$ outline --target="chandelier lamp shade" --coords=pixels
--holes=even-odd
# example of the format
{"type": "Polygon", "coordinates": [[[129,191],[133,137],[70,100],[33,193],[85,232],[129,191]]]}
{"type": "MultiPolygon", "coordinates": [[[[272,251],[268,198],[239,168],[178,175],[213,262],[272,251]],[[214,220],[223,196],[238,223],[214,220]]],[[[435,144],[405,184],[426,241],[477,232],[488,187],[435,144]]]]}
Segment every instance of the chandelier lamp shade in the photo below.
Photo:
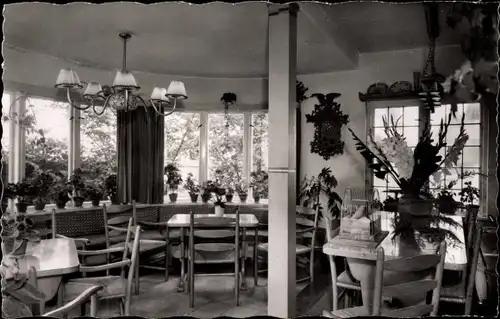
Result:
{"type": "Polygon", "coordinates": [[[119,36],[123,41],[123,62],[122,69],[118,70],[111,86],[107,85],[102,85],[92,81],[87,83],[80,80],[76,72],[69,68],[64,68],[60,70],[55,87],[66,90],[67,99],[71,106],[80,110],[86,110],[92,107],[94,111],[97,115],[102,115],[107,108],[111,108],[117,111],[132,111],[143,105],[147,112],[147,107],[152,107],[156,113],[163,116],[167,116],[171,114],[175,111],[177,100],[183,99],[187,99],[186,89],[184,83],[180,81],[171,81],[169,88],[155,87],[150,95],[139,92],[140,88],[133,74],[127,68],[127,42],[131,37],[131,33],[120,33],[119,36]],[[82,94],[83,105],[79,105],[72,100],[72,92],[77,92],[82,94]],[[171,108],[169,111],[161,112],[167,108],[171,108]],[[80,91],[85,87],[83,94],[80,91]]]}

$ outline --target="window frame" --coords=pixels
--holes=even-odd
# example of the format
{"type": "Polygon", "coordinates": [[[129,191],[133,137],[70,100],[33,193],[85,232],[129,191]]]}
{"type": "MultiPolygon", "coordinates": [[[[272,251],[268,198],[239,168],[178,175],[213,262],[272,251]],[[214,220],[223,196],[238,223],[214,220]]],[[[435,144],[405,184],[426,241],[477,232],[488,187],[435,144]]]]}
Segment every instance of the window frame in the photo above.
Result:
{"type": "MultiPolygon", "coordinates": [[[[430,111],[426,110],[419,99],[411,98],[405,99],[400,99],[365,101],[366,116],[365,127],[365,141],[368,140],[368,134],[370,130],[374,128],[375,112],[376,109],[397,107],[402,107],[419,106],[419,137],[424,130],[427,123],[431,124],[430,121],[430,111]]],[[[479,124],[480,130],[480,147],[479,172],[486,175],[488,171],[488,134],[489,130],[487,118],[488,112],[486,107],[480,102],[465,102],[459,104],[466,104],[479,103],[480,107],[480,122],[475,124],[479,124]]],[[[487,203],[488,185],[486,177],[479,175],[480,199],[480,216],[487,216],[489,212],[487,203]]],[[[366,189],[372,188],[374,184],[374,180],[373,175],[367,164],[365,164],[365,185],[366,189]]],[[[442,106],[450,104],[446,99],[442,101],[442,106]]]]}

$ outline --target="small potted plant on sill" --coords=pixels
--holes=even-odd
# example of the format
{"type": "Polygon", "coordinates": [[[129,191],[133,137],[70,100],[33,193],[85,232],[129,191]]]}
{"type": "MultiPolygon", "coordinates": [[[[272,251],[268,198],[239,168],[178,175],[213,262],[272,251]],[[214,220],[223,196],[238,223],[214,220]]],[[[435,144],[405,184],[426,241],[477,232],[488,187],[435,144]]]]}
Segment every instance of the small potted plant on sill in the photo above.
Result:
{"type": "Polygon", "coordinates": [[[44,172],[37,172],[35,176],[30,180],[30,193],[33,194],[34,199],[33,200],[34,207],[36,211],[43,211],[47,202],[49,199],[49,193],[50,189],[54,186],[54,175],[50,173],[44,172]]]}
{"type": "Polygon", "coordinates": [[[91,185],[86,185],[85,190],[85,192],[92,204],[92,207],[99,207],[100,202],[104,195],[104,191],[103,191],[101,186],[91,185]]]}
{"type": "Polygon", "coordinates": [[[454,194],[451,190],[456,183],[456,181],[452,181],[447,185],[439,190],[437,196],[436,205],[440,213],[448,215],[454,215],[459,205],[454,199],[455,192],[454,194]]]}
{"type": "Polygon", "coordinates": [[[16,183],[9,183],[7,187],[7,194],[11,194],[8,196],[12,196],[12,198],[17,200],[16,206],[17,212],[22,213],[26,213],[28,206],[32,199],[32,194],[30,193],[31,189],[30,188],[30,184],[26,180],[16,183]]]}
{"type": "Polygon", "coordinates": [[[234,189],[231,185],[230,185],[226,187],[226,192],[225,199],[226,197],[226,202],[231,203],[232,203],[233,198],[235,190],[234,189]]]}
{"type": "Polygon", "coordinates": [[[215,196],[214,204],[215,206],[215,215],[221,218],[224,214],[225,204],[223,200],[223,199],[226,194],[226,189],[220,184],[219,183],[210,181],[208,184],[208,188],[209,192],[214,194],[215,196]]]}
{"type": "Polygon", "coordinates": [[[82,206],[86,196],[85,191],[85,184],[83,180],[83,178],[81,174],[82,173],[81,169],[75,169],[69,180],[69,184],[72,188],[72,193],[73,197],[72,198],[74,203],[74,207],[79,208],[83,207],[82,206]]]}
{"type": "Polygon", "coordinates": [[[238,184],[237,182],[235,186],[236,193],[237,193],[241,203],[246,203],[247,198],[248,194],[248,184],[245,180],[241,180],[238,184]]]}
{"type": "Polygon", "coordinates": [[[104,182],[104,192],[106,196],[110,199],[112,205],[118,205],[117,188],[117,175],[115,174],[110,174],[112,175],[108,175],[104,182]]]}
{"type": "Polygon", "coordinates": [[[200,191],[200,185],[198,185],[192,173],[189,173],[186,180],[184,187],[188,192],[190,196],[192,204],[197,202],[200,191]]]}
{"type": "Polygon", "coordinates": [[[470,214],[470,211],[475,209],[479,209],[479,204],[478,206],[479,200],[480,192],[478,188],[473,186],[471,181],[468,181],[464,183],[465,185],[459,193],[460,198],[461,202],[465,204],[467,212],[467,214],[470,214]]]}
{"type": "Polygon", "coordinates": [[[254,200],[255,203],[259,203],[260,199],[263,198],[267,198],[268,192],[268,173],[265,171],[259,169],[259,170],[251,172],[251,178],[250,187],[252,188],[252,192],[254,200]]]}
{"type": "Polygon", "coordinates": [[[183,180],[178,167],[173,164],[169,164],[165,167],[164,174],[166,175],[167,179],[166,183],[167,189],[169,193],[169,197],[171,202],[174,203],[176,202],[178,196],[177,191],[179,187],[183,180]]]}
{"type": "Polygon", "coordinates": [[[212,190],[213,181],[210,180],[204,181],[201,186],[201,198],[203,203],[208,203],[208,202],[212,197],[211,188],[212,190]]]}
{"type": "Polygon", "coordinates": [[[66,205],[67,202],[71,199],[68,195],[72,193],[72,189],[62,178],[58,179],[51,189],[49,195],[51,199],[56,205],[57,209],[64,209],[66,205]]]}

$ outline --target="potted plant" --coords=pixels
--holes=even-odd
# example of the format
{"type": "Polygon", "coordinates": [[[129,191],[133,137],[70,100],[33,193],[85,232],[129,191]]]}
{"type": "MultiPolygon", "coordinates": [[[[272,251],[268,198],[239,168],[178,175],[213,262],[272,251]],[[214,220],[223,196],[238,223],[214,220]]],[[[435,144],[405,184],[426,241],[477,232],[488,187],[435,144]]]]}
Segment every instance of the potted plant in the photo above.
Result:
{"type": "Polygon", "coordinates": [[[86,196],[85,191],[85,184],[83,180],[81,168],[80,170],[79,168],[74,170],[73,174],[72,174],[68,183],[72,188],[72,192],[73,196],[72,198],[74,203],[74,207],[78,208],[82,207],[86,196]]]}
{"type": "Polygon", "coordinates": [[[173,164],[169,164],[165,167],[164,174],[166,175],[167,179],[166,183],[167,189],[168,192],[169,190],[169,197],[171,202],[174,203],[176,202],[178,196],[177,191],[179,187],[183,180],[178,167],[173,164]]]}
{"type": "Polygon", "coordinates": [[[215,204],[215,215],[220,217],[224,215],[224,211],[225,205],[223,199],[226,194],[226,189],[219,183],[211,181],[208,181],[208,182],[205,186],[206,191],[211,192],[209,193],[215,195],[214,206],[215,204]]]}
{"type": "Polygon", "coordinates": [[[101,185],[86,185],[85,189],[85,193],[88,197],[92,203],[92,207],[99,207],[100,202],[104,195],[104,192],[101,185]]]}
{"type": "Polygon", "coordinates": [[[268,173],[265,171],[259,169],[259,170],[251,172],[251,179],[250,186],[252,189],[252,193],[255,203],[259,203],[260,199],[263,198],[267,198],[268,190],[268,173]]]}
{"type": "Polygon", "coordinates": [[[26,213],[28,206],[32,199],[32,194],[29,192],[32,190],[29,183],[25,180],[17,183],[9,183],[7,187],[7,194],[11,194],[8,196],[12,196],[18,201],[15,205],[19,213],[26,213]]]}
{"type": "Polygon", "coordinates": [[[204,182],[203,182],[201,186],[201,198],[203,203],[208,203],[212,196],[212,192],[211,192],[213,181],[209,180],[204,182]]]}
{"type": "Polygon", "coordinates": [[[200,191],[200,185],[198,185],[192,173],[188,173],[188,174],[184,187],[188,192],[190,196],[192,203],[196,203],[197,202],[200,191]]]}
{"type": "Polygon", "coordinates": [[[226,197],[226,202],[231,203],[234,195],[235,189],[230,185],[226,187],[226,192],[225,199],[226,197]]]}
{"type": "Polygon", "coordinates": [[[479,207],[478,203],[479,203],[480,192],[478,188],[473,186],[471,181],[468,181],[464,183],[465,185],[459,193],[460,198],[461,202],[465,204],[468,213],[468,215],[470,210],[474,209],[478,209],[479,207]]]}
{"type": "Polygon", "coordinates": [[[107,176],[104,182],[104,192],[106,196],[110,199],[112,205],[118,205],[117,188],[117,176],[116,174],[112,174],[107,176]]]}
{"type": "Polygon", "coordinates": [[[44,209],[47,202],[49,198],[49,190],[53,187],[54,183],[54,175],[50,173],[46,172],[37,171],[33,178],[29,179],[30,187],[30,192],[34,197],[33,201],[35,210],[37,211],[41,211],[44,209]]]}
{"type": "Polygon", "coordinates": [[[57,209],[64,209],[67,202],[71,199],[68,195],[72,193],[72,189],[67,183],[64,179],[61,178],[57,180],[56,181],[54,185],[51,189],[49,195],[51,199],[56,205],[57,209]]]}
{"type": "Polygon", "coordinates": [[[237,193],[241,203],[246,203],[247,198],[248,194],[248,184],[245,180],[241,180],[240,182],[235,184],[235,189],[237,193]]]}

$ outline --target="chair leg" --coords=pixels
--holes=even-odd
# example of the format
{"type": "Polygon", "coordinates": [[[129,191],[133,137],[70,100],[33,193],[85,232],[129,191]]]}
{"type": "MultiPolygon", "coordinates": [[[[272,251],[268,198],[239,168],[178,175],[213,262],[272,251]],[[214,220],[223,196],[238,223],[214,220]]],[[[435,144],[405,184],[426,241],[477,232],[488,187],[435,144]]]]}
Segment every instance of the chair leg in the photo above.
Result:
{"type": "Polygon", "coordinates": [[[120,308],[120,316],[124,316],[125,312],[125,300],[122,298],[120,298],[119,306],[120,308]]]}
{"type": "Polygon", "coordinates": [[[140,285],[139,268],[139,258],[137,258],[137,264],[134,266],[136,267],[135,274],[135,295],[139,295],[140,293],[140,285]]]}
{"type": "Polygon", "coordinates": [[[168,271],[169,263],[169,245],[168,240],[165,246],[165,274],[164,272],[165,277],[165,281],[168,281],[169,277],[169,269],[168,271]]]}
{"type": "Polygon", "coordinates": [[[97,297],[95,294],[91,296],[90,301],[90,316],[93,317],[97,317],[98,307],[98,302],[97,297]]]}
{"type": "Polygon", "coordinates": [[[190,308],[194,308],[194,297],[195,299],[194,284],[195,277],[194,274],[194,264],[191,259],[190,263],[189,261],[188,274],[188,285],[190,300],[190,308]]]}
{"type": "Polygon", "coordinates": [[[257,287],[258,287],[258,273],[259,275],[258,268],[258,250],[257,246],[253,248],[256,252],[254,254],[254,286],[257,287]]]}

